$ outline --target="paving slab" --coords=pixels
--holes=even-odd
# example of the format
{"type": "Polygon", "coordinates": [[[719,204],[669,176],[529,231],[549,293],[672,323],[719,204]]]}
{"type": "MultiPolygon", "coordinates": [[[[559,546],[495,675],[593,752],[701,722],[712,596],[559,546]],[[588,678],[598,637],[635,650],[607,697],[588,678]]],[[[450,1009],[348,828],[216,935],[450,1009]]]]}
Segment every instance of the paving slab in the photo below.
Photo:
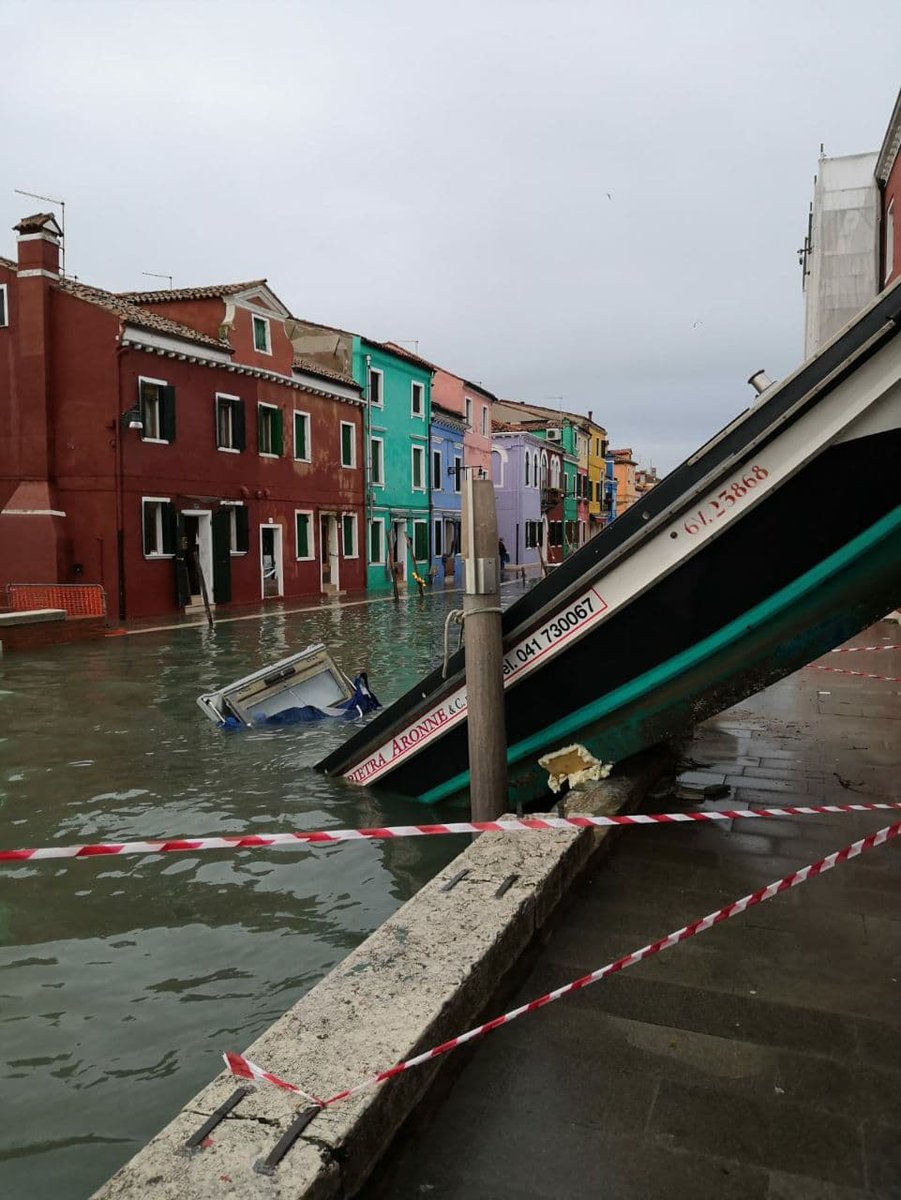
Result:
{"type": "MultiPolygon", "coordinates": [[[[441,1105],[422,1112],[362,1196],[434,1198],[584,1196],[637,1200],[742,1196],[747,1200],[901,1200],[901,843],[893,842],[500,1030],[480,1042],[441,1105]]],[[[612,856],[581,887],[577,899],[554,925],[515,1002],[530,1000],[891,822],[901,814],[875,813],[627,830],[617,839],[612,856]]],[[[684,750],[685,769],[722,772],[734,789],[729,800],[683,805],[688,810],[896,799],[901,787],[901,694],[892,685],[864,679],[803,670],[700,728],[684,750]]],[[[901,676],[901,650],[880,654],[880,673],[901,676]]],[[[670,793],[645,803],[646,812],[681,808],[670,793]]],[[[853,644],[878,644],[882,630],[876,626],[853,644]]]]}

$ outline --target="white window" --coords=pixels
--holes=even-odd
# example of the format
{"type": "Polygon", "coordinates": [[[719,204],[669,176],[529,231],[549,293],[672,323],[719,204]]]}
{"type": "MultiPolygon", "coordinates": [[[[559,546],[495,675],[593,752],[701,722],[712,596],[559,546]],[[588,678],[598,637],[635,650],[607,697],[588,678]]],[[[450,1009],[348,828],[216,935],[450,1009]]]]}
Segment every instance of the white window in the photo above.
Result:
{"type": "Polygon", "coordinates": [[[370,521],[369,536],[369,563],[374,564],[383,564],[385,560],[385,519],[377,518],[370,521]]]}
{"type": "Polygon", "coordinates": [[[227,507],[229,514],[229,550],[231,555],[243,555],[247,553],[249,548],[248,529],[248,512],[244,504],[240,502],[228,502],[227,507]]]}
{"type": "Polygon", "coordinates": [[[224,451],[237,453],[245,448],[244,403],[237,397],[217,393],[215,399],[217,448],[224,451]]]}
{"type": "Polygon", "coordinates": [[[465,423],[467,428],[472,429],[472,399],[468,395],[465,399],[465,423]]]}
{"type": "Polygon", "coordinates": [[[527,451],[524,455],[524,483],[527,488],[530,484],[530,467],[531,457],[527,451]]]}
{"type": "Polygon", "coordinates": [[[313,514],[308,511],[295,510],[295,554],[298,561],[312,560],[314,556],[313,523],[313,514]]]}
{"type": "Polygon", "coordinates": [[[293,416],[294,436],[294,459],[298,461],[311,462],[311,435],[310,414],[296,409],[293,416]]]}
{"type": "Polygon", "coordinates": [[[142,499],[143,548],[145,557],[171,557],[175,554],[176,531],[176,520],[174,508],[169,498],[147,497],[142,499]]]}
{"type": "Polygon", "coordinates": [[[411,384],[411,414],[415,417],[424,417],[424,384],[414,381],[411,384]]]}
{"type": "Polygon", "coordinates": [[[432,478],[431,483],[433,491],[439,491],[443,490],[442,481],[442,455],[440,449],[432,449],[432,478]]]}
{"type": "Polygon", "coordinates": [[[413,445],[411,449],[412,455],[412,490],[417,491],[425,491],[425,447],[413,445]]]}
{"type": "Polygon", "coordinates": [[[459,456],[454,456],[454,493],[460,493],[461,489],[462,461],[459,456]]]}
{"type": "MultiPolygon", "coordinates": [[[[894,259],[894,197],[886,210],[885,225],[885,266],[884,281],[886,284],[892,275],[894,259]]],[[[0,324],[4,323],[0,319],[0,324]]]]}
{"type": "Polygon", "coordinates": [[[340,459],[342,467],[351,468],[356,467],[356,451],[355,424],[341,421],[340,426],[340,459]]]}
{"type": "Polygon", "coordinates": [[[252,315],[253,341],[254,349],[258,352],[266,354],[271,354],[270,330],[268,319],[256,315],[252,315]]]}
{"type": "Polygon", "coordinates": [[[442,555],[442,535],[443,521],[440,519],[435,519],[433,523],[433,555],[437,557],[442,555]]]}
{"type": "Polygon", "coordinates": [[[369,368],[368,381],[369,401],[371,405],[378,407],[382,407],[384,402],[383,391],[383,372],[375,368],[369,368]]]}
{"type": "Polygon", "coordinates": [[[487,405],[482,407],[481,422],[481,432],[483,436],[488,436],[489,432],[489,409],[487,405]]]}
{"type": "Polygon", "coordinates": [[[261,456],[272,457],[277,457],[281,455],[283,450],[282,418],[281,409],[275,406],[263,403],[258,403],[258,451],[261,456]]]}
{"type": "Polygon", "coordinates": [[[174,404],[174,388],[170,388],[165,381],[143,377],[139,377],[138,382],[139,405],[142,428],[140,435],[143,441],[158,442],[169,442],[174,440],[175,417],[174,404]]]}
{"type": "Polygon", "coordinates": [[[342,526],[343,548],[345,558],[358,558],[357,535],[357,518],[356,514],[342,514],[342,526]]]}
{"type": "Polygon", "coordinates": [[[9,323],[7,285],[0,285],[0,327],[6,327],[9,323]]]}
{"type": "Polygon", "coordinates": [[[373,437],[371,440],[371,483],[376,486],[384,486],[384,442],[382,438],[373,437]]]}

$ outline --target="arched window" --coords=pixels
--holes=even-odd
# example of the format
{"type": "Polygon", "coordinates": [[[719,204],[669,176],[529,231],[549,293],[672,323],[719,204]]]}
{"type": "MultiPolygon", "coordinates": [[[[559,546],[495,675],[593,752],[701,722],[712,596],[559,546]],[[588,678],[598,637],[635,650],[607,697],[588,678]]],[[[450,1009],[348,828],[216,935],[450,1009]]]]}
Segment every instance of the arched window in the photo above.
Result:
{"type": "Polygon", "coordinates": [[[560,467],[559,460],[555,457],[551,462],[550,472],[551,478],[551,488],[559,488],[560,476],[560,467]]]}
{"type": "Polygon", "coordinates": [[[526,451],[524,456],[525,472],[524,481],[527,488],[530,483],[530,455],[526,451]]]}
{"type": "Polygon", "coordinates": [[[547,488],[548,464],[548,457],[546,452],[542,452],[540,462],[540,485],[542,489],[547,488]]]}

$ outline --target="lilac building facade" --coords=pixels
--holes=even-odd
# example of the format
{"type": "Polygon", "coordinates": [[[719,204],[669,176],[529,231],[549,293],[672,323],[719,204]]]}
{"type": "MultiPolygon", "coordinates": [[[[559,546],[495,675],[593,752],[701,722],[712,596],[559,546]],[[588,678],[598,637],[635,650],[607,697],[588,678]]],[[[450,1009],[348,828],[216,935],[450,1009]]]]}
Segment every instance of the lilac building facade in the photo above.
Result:
{"type": "Polygon", "coordinates": [[[547,531],[542,512],[542,492],[540,468],[541,454],[548,449],[541,439],[525,431],[505,431],[492,434],[492,477],[495,488],[499,538],[504,541],[511,563],[538,570],[540,566],[539,549],[546,558],[547,531]]]}

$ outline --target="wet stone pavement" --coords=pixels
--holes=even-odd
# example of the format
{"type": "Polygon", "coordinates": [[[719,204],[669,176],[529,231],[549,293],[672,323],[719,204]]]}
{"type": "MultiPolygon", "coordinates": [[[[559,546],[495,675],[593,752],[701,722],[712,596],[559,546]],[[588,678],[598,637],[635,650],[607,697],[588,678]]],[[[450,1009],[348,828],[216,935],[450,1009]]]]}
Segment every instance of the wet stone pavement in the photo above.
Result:
{"type": "MultiPolygon", "coordinates": [[[[500,1197],[707,1200],[852,1200],[901,1198],[901,840],[883,846],[489,1036],[478,1046],[426,1126],[408,1135],[368,1193],[398,1198],[500,1197]]],[[[899,812],[627,829],[552,931],[514,1003],[539,996],[894,821],[899,812]]],[[[732,796],[708,806],[723,808],[901,799],[901,684],[807,669],[700,727],[684,753],[692,762],[726,774],[732,796]]],[[[901,651],[825,655],[823,665],[901,677],[901,651]]],[[[882,622],[848,644],[901,643],[900,626],[882,622]]],[[[646,803],[646,811],[696,807],[659,797],[646,803]]]]}

